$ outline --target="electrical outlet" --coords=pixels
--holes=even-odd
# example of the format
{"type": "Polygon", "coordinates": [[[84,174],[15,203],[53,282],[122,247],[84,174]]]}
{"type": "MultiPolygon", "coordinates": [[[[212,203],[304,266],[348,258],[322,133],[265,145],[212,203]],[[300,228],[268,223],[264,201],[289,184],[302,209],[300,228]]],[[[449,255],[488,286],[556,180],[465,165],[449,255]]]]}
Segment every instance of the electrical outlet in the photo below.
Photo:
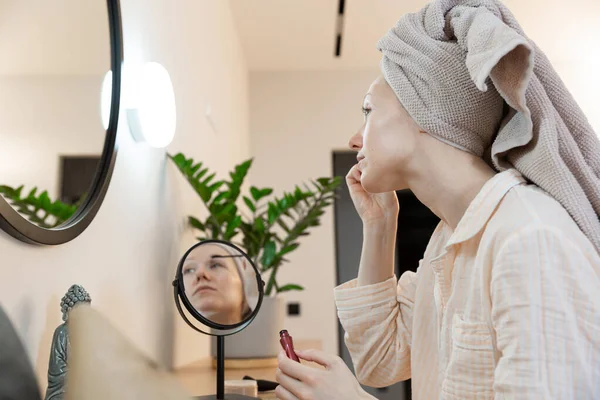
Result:
{"type": "Polygon", "coordinates": [[[287,314],[289,315],[287,316],[299,316],[300,314],[300,304],[298,303],[288,303],[287,306],[288,310],[287,314]]]}

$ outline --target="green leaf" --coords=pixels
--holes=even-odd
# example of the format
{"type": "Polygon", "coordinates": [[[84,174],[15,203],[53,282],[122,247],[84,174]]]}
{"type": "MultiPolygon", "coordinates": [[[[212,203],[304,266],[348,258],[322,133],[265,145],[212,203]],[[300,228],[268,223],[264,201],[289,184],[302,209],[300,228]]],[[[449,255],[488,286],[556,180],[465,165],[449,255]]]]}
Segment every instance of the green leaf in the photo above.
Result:
{"type": "Polygon", "coordinates": [[[216,173],[213,173],[206,178],[202,182],[203,185],[208,185],[216,175],[216,173]]]}
{"type": "Polygon", "coordinates": [[[328,187],[330,183],[330,178],[322,177],[324,178],[319,178],[316,180],[320,185],[324,187],[328,187]]]}
{"type": "Polygon", "coordinates": [[[241,216],[236,216],[228,225],[228,230],[230,230],[232,231],[240,227],[242,223],[242,219],[241,216]]]}
{"type": "Polygon", "coordinates": [[[274,221],[278,218],[279,214],[277,208],[274,203],[269,203],[268,210],[268,220],[269,224],[273,224],[274,221]]]}
{"type": "Polygon", "coordinates": [[[226,182],[222,181],[217,181],[219,182],[216,182],[210,186],[209,187],[209,191],[210,189],[211,193],[215,193],[213,192],[217,190],[226,182]]]}
{"type": "Polygon", "coordinates": [[[52,201],[47,191],[43,191],[39,196],[36,196],[37,191],[37,187],[34,187],[25,198],[21,198],[21,193],[24,186],[22,185],[15,189],[5,185],[0,185],[0,191],[15,209],[25,217],[31,221],[45,228],[52,228],[61,224],[70,218],[74,214],[79,205],[69,205],[58,200],[52,201]],[[51,222],[45,222],[48,218],[51,222]]]}
{"type": "Polygon", "coordinates": [[[288,284],[278,288],[278,293],[290,291],[303,291],[304,289],[305,288],[301,286],[296,284],[288,284]]]}
{"type": "Polygon", "coordinates": [[[253,161],[254,160],[250,159],[248,160],[247,160],[235,167],[234,172],[232,177],[236,178],[238,180],[243,180],[247,173],[253,161]]]}
{"type": "Polygon", "coordinates": [[[252,201],[252,200],[245,196],[243,196],[243,199],[246,204],[248,207],[253,213],[256,212],[256,208],[252,201]]]}
{"type": "Polygon", "coordinates": [[[271,195],[273,193],[273,189],[269,188],[265,188],[260,191],[260,197],[262,198],[271,195]]]}
{"type": "Polygon", "coordinates": [[[191,226],[202,231],[205,231],[206,229],[205,225],[197,219],[195,217],[191,217],[191,215],[188,219],[191,226]]]}
{"type": "Polygon", "coordinates": [[[37,187],[34,187],[30,192],[27,197],[29,198],[31,197],[35,197],[37,190],[38,190],[37,187]]]}
{"type": "Polygon", "coordinates": [[[254,223],[254,225],[256,229],[260,234],[264,233],[265,229],[265,226],[263,221],[262,218],[257,218],[254,223]]]}
{"type": "Polygon", "coordinates": [[[288,197],[284,197],[284,198],[278,201],[279,205],[280,208],[283,209],[287,208],[288,206],[291,202],[288,197]]]}
{"type": "Polygon", "coordinates": [[[48,195],[47,191],[44,191],[40,196],[40,200],[41,208],[44,210],[50,210],[52,203],[48,195]]]}
{"type": "Polygon", "coordinates": [[[225,207],[219,213],[218,215],[226,220],[227,220],[231,219],[229,218],[235,215],[237,211],[237,206],[233,203],[229,203],[225,205],[225,207]]]}
{"type": "Polygon", "coordinates": [[[261,196],[261,194],[260,190],[253,186],[250,189],[251,194],[252,198],[256,201],[260,200],[261,196]]]}
{"type": "Polygon", "coordinates": [[[225,240],[230,240],[237,234],[236,229],[240,227],[242,220],[240,216],[237,216],[227,224],[227,228],[225,232],[225,240]]]}
{"type": "Polygon", "coordinates": [[[251,186],[250,190],[252,197],[255,201],[258,201],[265,197],[269,196],[273,193],[273,189],[269,188],[258,189],[257,187],[251,186]]]}
{"type": "Polygon", "coordinates": [[[183,166],[186,160],[185,156],[181,153],[178,153],[178,154],[174,156],[170,156],[171,158],[178,167],[183,166]]]}
{"type": "Polygon", "coordinates": [[[263,253],[261,263],[266,267],[272,266],[271,265],[276,255],[276,244],[274,241],[270,241],[264,246],[263,253]]]}
{"type": "Polygon", "coordinates": [[[52,216],[53,215],[60,215],[62,212],[66,207],[64,204],[57,200],[51,205],[49,210],[52,216]]]}
{"type": "Polygon", "coordinates": [[[228,191],[224,191],[222,192],[221,192],[213,199],[211,203],[214,204],[220,203],[221,201],[225,199],[229,196],[229,192],[228,191]]]}
{"type": "Polygon", "coordinates": [[[291,252],[295,250],[299,247],[299,243],[293,243],[283,248],[278,254],[280,257],[291,252]]]}
{"type": "MultiPolygon", "coordinates": [[[[204,175],[208,172],[208,168],[207,168],[200,170],[197,174],[193,175],[193,177],[196,181],[200,181],[204,175]]],[[[200,165],[201,165],[201,163],[197,164],[200,165]]]]}
{"type": "Polygon", "coordinates": [[[196,174],[197,171],[201,168],[202,164],[203,163],[199,163],[194,166],[190,168],[190,174],[192,175],[196,174]]]}
{"type": "Polygon", "coordinates": [[[209,202],[211,197],[211,193],[207,186],[203,186],[205,185],[201,185],[197,187],[196,190],[198,194],[205,203],[207,203],[209,202]]]}

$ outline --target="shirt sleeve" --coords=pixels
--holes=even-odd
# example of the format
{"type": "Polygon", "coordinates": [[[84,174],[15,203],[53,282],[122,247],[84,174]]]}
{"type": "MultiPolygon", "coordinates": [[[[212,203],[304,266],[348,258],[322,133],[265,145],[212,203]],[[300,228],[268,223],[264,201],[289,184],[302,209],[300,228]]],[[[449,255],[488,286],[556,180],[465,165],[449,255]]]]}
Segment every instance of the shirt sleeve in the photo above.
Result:
{"type": "Polygon", "coordinates": [[[344,340],[352,358],[356,376],[360,383],[373,387],[383,387],[411,378],[410,359],[410,349],[413,307],[416,284],[416,274],[411,271],[404,272],[399,281],[394,277],[380,283],[364,286],[357,286],[357,279],[350,281],[336,288],[334,292],[339,318],[345,332],[344,340]]]}
{"type": "Polygon", "coordinates": [[[600,393],[600,270],[598,255],[592,255],[556,229],[543,227],[533,227],[512,235],[500,250],[493,265],[491,278],[492,322],[495,330],[499,357],[494,376],[494,391],[496,399],[540,399],[544,398],[577,399],[592,398],[600,393]]]}

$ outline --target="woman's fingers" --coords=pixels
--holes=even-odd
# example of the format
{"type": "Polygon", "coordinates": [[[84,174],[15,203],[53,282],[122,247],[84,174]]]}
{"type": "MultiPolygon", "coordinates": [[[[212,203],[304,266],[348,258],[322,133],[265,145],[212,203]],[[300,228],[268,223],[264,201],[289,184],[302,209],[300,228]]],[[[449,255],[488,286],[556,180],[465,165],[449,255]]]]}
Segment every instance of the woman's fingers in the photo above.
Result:
{"type": "Polygon", "coordinates": [[[282,350],[278,357],[279,369],[286,375],[295,379],[302,381],[306,381],[310,377],[312,368],[301,364],[288,358],[282,350]]]}
{"type": "Polygon", "coordinates": [[[275,394],[277,399],[286,400],[297,400],[299,399],[283,386],[281,384],[275,388],[275,394]]]}
{"type": "Polygon", "coordinates": [[[314,362],[329,369],[339,361],[339,357],[330,354],[323,351],[314,349],[298,351],[297,349],[296,353],[298,357],[304,360],[314,362]]]}
{"type": "Polygon", "coordinates": [[[292,398],[302,398],[302,392],[305,385],[304,383],[287,375],[279,368],[276,372],[276,379],[280,387],[284,388],[289,394],[293,396],[292,398]]]}
{"type": "Polygon", "coordinates": [[[355,183],[360,183],[360,172],[358,169],[358,163],[351,168],[346,176],[346,180],[348,185],[357,184],[355,183]]]}

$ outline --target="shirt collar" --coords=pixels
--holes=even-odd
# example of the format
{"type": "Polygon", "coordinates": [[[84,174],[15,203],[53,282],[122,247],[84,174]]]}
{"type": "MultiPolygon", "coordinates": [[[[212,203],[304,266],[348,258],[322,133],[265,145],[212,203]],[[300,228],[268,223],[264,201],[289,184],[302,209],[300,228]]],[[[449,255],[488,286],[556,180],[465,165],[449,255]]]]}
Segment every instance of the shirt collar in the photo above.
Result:
{"type": "Polygon", "coordinates": [[[487,182],[484,185],[476,197],[470,204],[453,233],[445,246],[447,250],[451,246],[467,241],[477,235],[485,226],[501,201],[508,192],[514,187],[526,183],[526,181],[520,173],[514,169],[511,169],[497,174],[487,182]]]}

